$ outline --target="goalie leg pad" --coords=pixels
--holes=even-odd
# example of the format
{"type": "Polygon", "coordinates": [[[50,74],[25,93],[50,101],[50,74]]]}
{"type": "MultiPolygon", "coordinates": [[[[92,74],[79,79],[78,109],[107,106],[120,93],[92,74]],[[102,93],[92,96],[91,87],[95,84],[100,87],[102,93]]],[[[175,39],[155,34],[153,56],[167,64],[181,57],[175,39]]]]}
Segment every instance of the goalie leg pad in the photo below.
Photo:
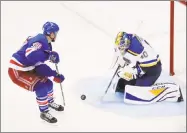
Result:
{"type": "Polygon", "coordinates": [[[125,103],[134,104],[148,104],[165,101],[173,102],[177,102],[179,97],[181,96],[180,89],[181,88],[178,85],[174,84],[165,83],[167,84],[158,85],[154,85],[149,87],[145,87],[135,86],[126,85],[125,90],[124,97],[124,101],[125,103]]]}

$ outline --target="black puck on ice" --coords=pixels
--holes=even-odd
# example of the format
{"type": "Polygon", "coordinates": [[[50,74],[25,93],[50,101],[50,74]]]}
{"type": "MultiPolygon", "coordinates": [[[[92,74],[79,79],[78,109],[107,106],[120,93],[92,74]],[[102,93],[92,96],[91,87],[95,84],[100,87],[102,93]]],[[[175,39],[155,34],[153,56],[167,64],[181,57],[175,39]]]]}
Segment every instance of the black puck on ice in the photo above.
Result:
{"type": "Polygon", "coordinates": [[[81,99],[84,100],[86,99],[86,96],[85,95],[81,95],[81,99]]]}

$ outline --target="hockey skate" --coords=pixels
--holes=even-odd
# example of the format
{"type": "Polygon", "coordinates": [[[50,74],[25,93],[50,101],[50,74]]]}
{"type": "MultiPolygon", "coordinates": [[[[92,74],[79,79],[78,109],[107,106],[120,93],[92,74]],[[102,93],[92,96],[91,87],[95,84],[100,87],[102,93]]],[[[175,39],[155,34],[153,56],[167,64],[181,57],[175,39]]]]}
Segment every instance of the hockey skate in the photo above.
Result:
{"type": "Polygon", "coordinates": [[[181,88],[179,88],[180,96],[178,98],[177,102],[181,102],[184,101],[181,90],[181,88]]]}
{"type": "Polygon", "coordinates": [[[40,116],[41,118],[42,119],[50,123],[56,123],[57,121],[57,119],[50,114],[49,111],[44,111],[46,112],[41,112],[40,116]]]}
{"type": "Polygon", "coordinates": [[[53,102],[51,103],[49,103],[49,107],[57,111],[64,111],[64,107],[61,105],[57,104],[53,102]]]}

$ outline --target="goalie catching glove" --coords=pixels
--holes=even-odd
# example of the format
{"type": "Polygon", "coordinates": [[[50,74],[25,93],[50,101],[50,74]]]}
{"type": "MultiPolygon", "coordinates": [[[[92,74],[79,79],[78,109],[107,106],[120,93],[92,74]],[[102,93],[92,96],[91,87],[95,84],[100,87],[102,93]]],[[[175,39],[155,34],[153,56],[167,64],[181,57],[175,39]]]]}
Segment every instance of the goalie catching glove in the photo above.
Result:
{"type": "Polygon", "coordinates": [[[135,79],[137,79],[137,78],[142,76],[144,73],[140,67],[139,66],[135,67],[125,66],[124,68],[120,68],[120,69],[117,74],[118,76],[119,77],[120,77],[128,81],[135,79]]]}
{"type": "Polygon", "coordinates": [[[135,79],[136,79],[136,74],[137,76],[136,70],[134,70],[134,69],[127,66],[123,68],[120,68],[120,69],[117,74],[118,76],[128,81],[135,79]]]}

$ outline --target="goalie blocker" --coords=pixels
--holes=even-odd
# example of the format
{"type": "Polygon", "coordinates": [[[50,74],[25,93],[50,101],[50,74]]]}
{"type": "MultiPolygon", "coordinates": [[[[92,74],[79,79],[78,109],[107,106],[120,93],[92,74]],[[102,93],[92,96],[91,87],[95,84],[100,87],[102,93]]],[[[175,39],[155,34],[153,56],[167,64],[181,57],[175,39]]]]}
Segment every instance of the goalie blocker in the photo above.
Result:
{"type": "Polygon", "coordinates": [[[132,85],[134,81],[128,81],[124,80],[125,79],[120,78],[116,87],[116,92],[120,92],[124,93],[124,102],[130,104],[150,104],[158,102],[166,101],[171,102],[179,102],[183,101],[183,99],[181,91],[180,86],[173,83],[158,83],[151,86],[139,86],[129,85],[129,82],[131,82],[132,85]]]}

